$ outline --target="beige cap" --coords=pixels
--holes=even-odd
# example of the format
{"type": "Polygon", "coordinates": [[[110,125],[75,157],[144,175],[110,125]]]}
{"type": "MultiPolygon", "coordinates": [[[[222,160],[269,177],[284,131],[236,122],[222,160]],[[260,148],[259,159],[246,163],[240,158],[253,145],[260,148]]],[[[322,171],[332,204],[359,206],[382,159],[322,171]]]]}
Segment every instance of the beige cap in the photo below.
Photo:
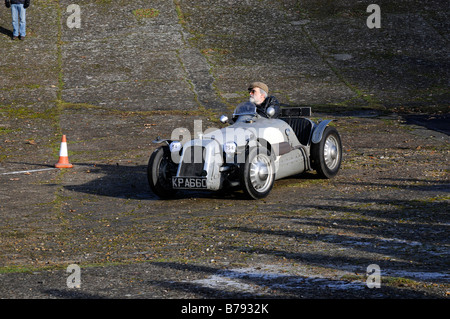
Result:
{"type": "Polygon", "coordinates": [[[254,82],[250,84],[248,88],[249,91],[256,87],[257,87],[263,90],[267,93],[269,93],[269,89],[267,85],[261,82],[254,82]]]}

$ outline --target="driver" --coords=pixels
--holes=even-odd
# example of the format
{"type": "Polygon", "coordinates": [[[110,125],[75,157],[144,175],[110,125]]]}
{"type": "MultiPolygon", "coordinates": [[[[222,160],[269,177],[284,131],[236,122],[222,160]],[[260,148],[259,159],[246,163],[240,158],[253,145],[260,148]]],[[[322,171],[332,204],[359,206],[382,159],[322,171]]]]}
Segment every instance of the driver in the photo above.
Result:
{"type": "Polygon", "coordinates": [[[272,107],[275,109],[275,114],[270,118],[278,118],[280,115],[280,106],[278,100],[273,96],[268,96],[269,89],[267,85],[261,82],[254,82],[249,85],[248,89],[250,96],[250,102],[254,103],[257,107],[257,111],[261,116],[268,117],[267,112],[267,108],[272,107]]]}

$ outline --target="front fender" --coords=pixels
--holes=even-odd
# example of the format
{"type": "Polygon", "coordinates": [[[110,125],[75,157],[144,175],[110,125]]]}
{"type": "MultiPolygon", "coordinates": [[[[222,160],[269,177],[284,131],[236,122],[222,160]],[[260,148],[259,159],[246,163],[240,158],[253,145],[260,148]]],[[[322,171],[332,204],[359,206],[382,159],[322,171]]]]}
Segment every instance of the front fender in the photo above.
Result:
{"type": "Polygon", "coordinates": [[[316,144],[320,142],[322,138],[323,133],[325,129],[332,120],[324,120],[314,127],[311,140],[312,143],[316,144]]]}

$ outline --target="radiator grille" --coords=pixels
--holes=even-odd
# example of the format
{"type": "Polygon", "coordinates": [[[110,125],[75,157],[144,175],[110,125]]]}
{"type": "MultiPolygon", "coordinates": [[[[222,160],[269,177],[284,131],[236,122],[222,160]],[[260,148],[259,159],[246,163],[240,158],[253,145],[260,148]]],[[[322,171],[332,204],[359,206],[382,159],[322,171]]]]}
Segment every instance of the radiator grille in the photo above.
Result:
{"type": "Polygon", "coordinates": [[[199,146],[192,146],[187,148],[186,147],[181,165],[179,176],[201,176],[203,170],[205,158],[205,147],[199,146]]]}

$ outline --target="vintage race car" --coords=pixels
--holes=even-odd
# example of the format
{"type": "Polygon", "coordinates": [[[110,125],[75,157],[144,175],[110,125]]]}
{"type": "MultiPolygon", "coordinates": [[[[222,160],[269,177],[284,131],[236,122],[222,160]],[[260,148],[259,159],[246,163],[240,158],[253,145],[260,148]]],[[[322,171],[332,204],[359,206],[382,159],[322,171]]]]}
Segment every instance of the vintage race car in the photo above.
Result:
{"type": "MultiPolygon", "coordinates": [[[[245,102],[237,106],[233,114],[233,124],[221,129],[213,129],[184,143],[178,140],[166,139],[158,139],[153,142],[163,144],[154,151],[149,160],[147,172],[148,180],[151,190],[161,198],[173,198],[177,190],[182,189],[220,191],[218,190],[242,189],[249,198],[258,199],[266,197],[271,190],[276,180],[314,169],[321,178],[330,178],[336,175],[340,169],[342,158],[341,138],[335,127],[329,126],[330,120],[324,120],[317,123],[308,118],[311,114],[310,107],[290,107],[281,109],[281,115],[278,119],[271,118],[274,112],[272,108],[268,109],[266,116],[261,116],[253,103],[245,102]]],[[[221,118],[222,123],[230,122],[224,114],[221,118]]]]}

